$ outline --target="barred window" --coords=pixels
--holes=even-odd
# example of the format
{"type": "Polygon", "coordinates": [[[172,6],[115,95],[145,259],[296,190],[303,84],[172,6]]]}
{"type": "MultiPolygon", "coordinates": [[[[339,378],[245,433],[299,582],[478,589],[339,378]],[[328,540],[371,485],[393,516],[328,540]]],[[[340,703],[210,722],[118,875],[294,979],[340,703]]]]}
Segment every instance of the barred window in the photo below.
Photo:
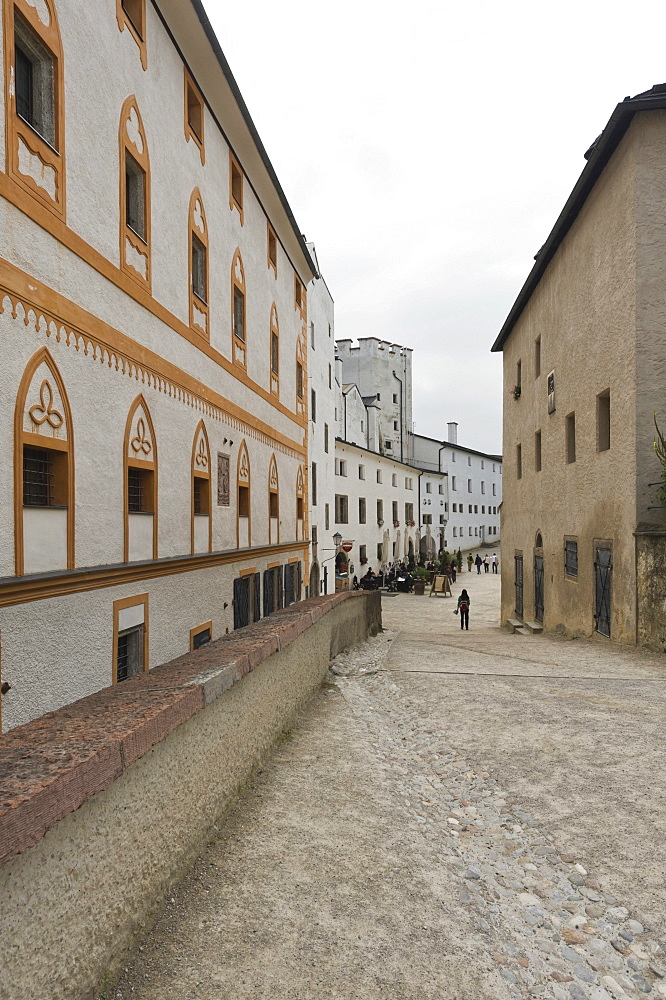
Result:
{"type": "Polygon", "coordinates": [[[567,575],[576,577],[578,573],[578,562],[577,541],[567,540],[565,542],[565,572],[567,575]]]}
{"type": "Polygon", "coordinates": [[[46,507],[54,505],[54,480],[53,465],[50,451],[46,449],[41,449],[25,446],[23,454],[23,506],[31,506],[46,507]]]}

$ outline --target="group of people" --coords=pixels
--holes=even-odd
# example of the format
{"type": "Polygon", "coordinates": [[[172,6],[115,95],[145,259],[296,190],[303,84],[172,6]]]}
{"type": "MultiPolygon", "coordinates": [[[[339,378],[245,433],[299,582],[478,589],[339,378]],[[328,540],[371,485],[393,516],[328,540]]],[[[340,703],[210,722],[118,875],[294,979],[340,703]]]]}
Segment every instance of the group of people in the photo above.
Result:
{"type": "Polygon", "coordinates": [[[487,574],[492,566],[492,572],[496,574],[498,571],[498,561],[496,553],[493,553],[489,559],[487,553],[482,560],[478,552],[475,559],[470,552],[467,557],[468,571],[471,572],[473,565],[476,565],[477,574],[481,573],[481,566],[487,574]]]}

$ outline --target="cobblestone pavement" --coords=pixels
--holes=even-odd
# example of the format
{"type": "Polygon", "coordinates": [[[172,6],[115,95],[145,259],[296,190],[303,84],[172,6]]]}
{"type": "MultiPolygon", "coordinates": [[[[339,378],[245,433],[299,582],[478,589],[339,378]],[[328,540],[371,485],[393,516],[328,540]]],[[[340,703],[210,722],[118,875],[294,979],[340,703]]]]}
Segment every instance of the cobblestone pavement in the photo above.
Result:
{"type": "Polygon", "coordinates": [[[331,679],[291,737],[282,742],[185,882],[176,891],[116,995],[153,1000],[171,998],[320,997],[467,1000],[542,997],[552,1000],[615,1000],[666,995],[666,961],[662,948],[666,923],[664,659],[604,642],[513,636],[497,627],[499,577],[464,573],[453,592],[467,585],[471,597],[470,632],[461,632],[452,600],[401,595],[384,599],[385,634],[335,659],[331,679]]]}

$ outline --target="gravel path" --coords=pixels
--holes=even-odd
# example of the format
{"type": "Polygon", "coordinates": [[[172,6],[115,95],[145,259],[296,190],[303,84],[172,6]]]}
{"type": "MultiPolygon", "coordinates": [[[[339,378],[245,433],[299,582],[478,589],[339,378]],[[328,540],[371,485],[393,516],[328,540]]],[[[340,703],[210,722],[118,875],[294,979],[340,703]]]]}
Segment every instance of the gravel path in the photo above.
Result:
{"type": "Polygon", "coordinates": [[[461,633],[451,600],[398,596],[384,600],[385,633],[334,660],[329,683],[278,746],[229,815],[191,873],[173,893],[112,996],[145,1000],[245,1000],[250,997],[421,1000],[502,1000],[543,996],[552,1000],[618,1000],[666,996],[666,960],[661,947],[666,929],[666,777],[663,724],[666,713],[665,660],[605,643],[509,635],[496,624],[499,578],[465,573],[454,592],[467,585],[472,598],[470,632],[461,633]]]}

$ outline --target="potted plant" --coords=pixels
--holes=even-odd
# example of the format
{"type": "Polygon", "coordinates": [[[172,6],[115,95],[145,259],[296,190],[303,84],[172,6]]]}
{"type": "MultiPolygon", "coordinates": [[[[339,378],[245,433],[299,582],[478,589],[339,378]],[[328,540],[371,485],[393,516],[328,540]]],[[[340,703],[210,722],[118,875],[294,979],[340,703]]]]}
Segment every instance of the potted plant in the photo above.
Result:
{"type": "Polygon", "coordinates": [[[509,395],[515,400],[520,399],[521,391],[521,384],[516,384],[513,388],[509,390],[509,395]]]}
{"type": "Polygon", "coordinates": [[[425,587],[430,575],[429,571],[424,566],[418,566],[415,571],[416,579],[414,583],[414,593],[417,595],[423,596],[425,592],[425,587]]]}

